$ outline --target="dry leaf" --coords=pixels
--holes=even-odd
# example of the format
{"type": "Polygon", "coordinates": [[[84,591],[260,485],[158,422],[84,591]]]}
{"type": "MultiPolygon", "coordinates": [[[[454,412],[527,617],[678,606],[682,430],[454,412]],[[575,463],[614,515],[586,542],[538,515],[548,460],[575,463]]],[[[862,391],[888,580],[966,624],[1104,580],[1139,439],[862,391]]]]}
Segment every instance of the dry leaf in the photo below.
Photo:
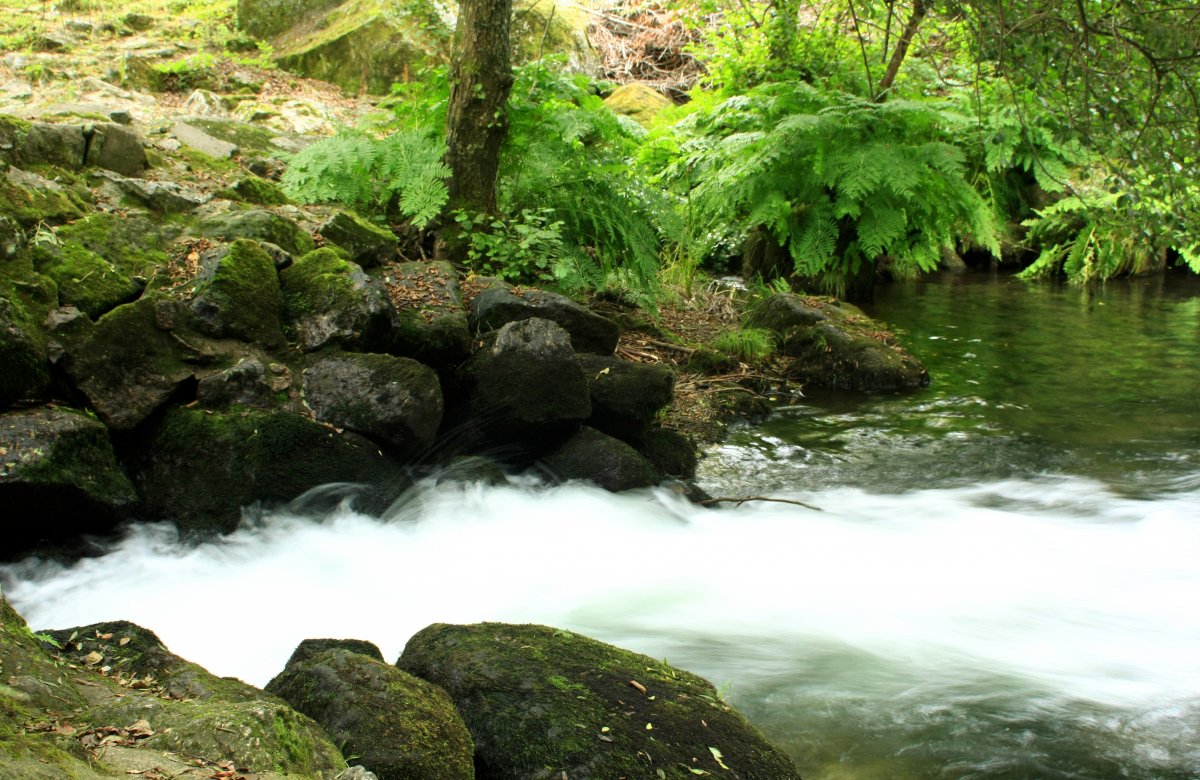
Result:
{"type": "Polygon", "coordinates": [[[126,636],[121,638],[118,643],[121,647],[127,645],[130,641],[130,637],[126,636]]]}
{"type": "Polygon", "coordinates": [[[103,655],[93,650],[82,659],[85,664],[90,665],[94,665],[103,660],[103,655]]]}
{"type": "Polygon", "coordinates": [[[643,694],[647,694],[647,688],[636,680],[630,680],[629,684],[643,694]]]}

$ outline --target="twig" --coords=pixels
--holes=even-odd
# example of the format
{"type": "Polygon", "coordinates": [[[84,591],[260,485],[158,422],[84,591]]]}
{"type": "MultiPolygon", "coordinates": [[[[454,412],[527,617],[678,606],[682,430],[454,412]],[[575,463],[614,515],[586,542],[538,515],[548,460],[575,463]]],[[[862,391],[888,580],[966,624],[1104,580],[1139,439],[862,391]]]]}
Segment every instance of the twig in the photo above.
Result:
{"type": "Polygon", "coordinates": [[[704,500],[697,502],[699,505],[708,506],[720,503],[733,503],[738,506],[750,501],[758,501],[790,504],[800,506],[815,511],[824,511],[821,508],[807,503],[795,500],[762,496],[748,496],[746,497],[717,497],[704,500]]]}

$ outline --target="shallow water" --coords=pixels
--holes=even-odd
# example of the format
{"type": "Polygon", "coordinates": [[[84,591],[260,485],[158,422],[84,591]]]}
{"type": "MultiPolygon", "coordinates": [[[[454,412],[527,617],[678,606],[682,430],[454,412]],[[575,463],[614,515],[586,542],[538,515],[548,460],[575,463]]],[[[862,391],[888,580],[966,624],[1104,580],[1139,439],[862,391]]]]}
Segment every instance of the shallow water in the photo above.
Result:
{"type": "Polygon", "coordinates": [[[1200,287],[1131,283],[1095,291],[1022,285],[1012,280],[965,276],[885,289],[872,313],[898,325],[936,379],[928,391],[899,398],[804,397],[759,428],[743,430],[704,460],[701,479],[714,495],[770,495],[811,505],[753,502],[717,511],[697,509],[656,491],[614,496],[586,487],[426,485],[408,494],[382,522],[318,500],[250,518],[242,530],[213,544],[183,546],[166,526],[138,526],[107,555],[64,568],[29,560],[0,570],[9,596],[36,627],[60,627],[122,617],[153,628],[176,653],[260,685],[278,671],[297,641],[307,636],[353,636],[377,642],[391,660],[411,634],[431,622],[532,621],[573,628],[703,674],[797,760],[806,778],[1200,778],[1200,441],[1200,287]]]}

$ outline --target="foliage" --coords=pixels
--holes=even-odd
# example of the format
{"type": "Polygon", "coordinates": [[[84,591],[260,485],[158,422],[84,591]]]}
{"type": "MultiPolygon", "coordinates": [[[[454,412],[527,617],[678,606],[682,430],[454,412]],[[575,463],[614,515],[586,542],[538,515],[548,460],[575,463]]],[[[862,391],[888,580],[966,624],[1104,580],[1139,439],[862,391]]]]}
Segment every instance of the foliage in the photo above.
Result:
{"type": "Polygon", "coordinates": [[[415,131],[401,131],[380,139],[359,132],[348,132],[314,143],[294,156],[282,180],[283,189],[295,200],[312,203],[343,203],[368,216],[403,216],[423,228],[439,215],[447,200],[446,180],[450,172],[443,162],[444,144],[432,134],[415,131]]]}
{"type": "Polygon", "coordinates": [[[752,362],[761,361],[771,356],[775,350],[774,334],[770,330],[759,328],[739,328],[724,331],[716,335],[712,341],[712,347],[722,352],[745,362],[752,362]]]}
{"type": "Polygon", "coordinates": [[[561,263],[564,251],[561,233],[562,222],[553,221],[553,211],[549,209],[534,211],[525,208],[514,218],[495,217],[484,214],[469,214],[461,210],[455,212],[454,219],[467,238],[468,261],[471,268],[484,274],[514,281],[550,281],[567,272],[561,263]]]}
{"type": "Polygon", "coordinates": [[[995,225],[990,210],[967,180],[964,155],[952,142],[970,120],[933,102],[895,101],[881,105],[846,95],[826,94],[804,84],[775,84],[757,88],[723,102],[682,129],[691,136],[680,145],[681,157],[664,173],[667,179],[691,188],[692,207],[702,229],[695,232],[710,243],[721,236],[722,225],[736,225],[743,235],[763,229],[790,254],[796,276],[821,279],[825,288],[836,290],[869,266],[888,258],[892,273],[908,275],[937,268],[943,249],[963,236],[998,254],[995,225]]]}

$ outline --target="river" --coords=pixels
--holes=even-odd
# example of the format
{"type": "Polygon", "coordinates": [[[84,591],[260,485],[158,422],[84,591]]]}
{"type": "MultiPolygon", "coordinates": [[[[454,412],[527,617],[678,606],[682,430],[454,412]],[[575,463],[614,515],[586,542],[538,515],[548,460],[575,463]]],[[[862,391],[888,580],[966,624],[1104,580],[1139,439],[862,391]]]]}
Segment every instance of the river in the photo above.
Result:
{"type": "Polygon", "coordinates": [[[883,287],[869,312],[897,328],[934,377],[929,389],[909,396],[870,397],[809,393],[794,398],[763,425],[739,430],[702,461],[700,481],[713,495],[781,497],[809,505],[754,501],[721,510],[696,509],[670,494],[650,491],[615,496],[584,486],[426,484],[410,492],[380,521],[331,504],[330,494],[249,518],[241,530],[217,542],[185,546],[163,525],[134,526],[107,554],[66,567],[28,560],[0,568],[8,596],[35,627],[61,627],[123,617],[154,629],[172,650],[217,672],[264,685],[304,636],[351,636],[375,641],[393,659],[411,634],[431,622],[522,621],[568,627],[699,672],[793,757],[808,780],[929,780],[939,778],[1195,780],[1200,777],[1200,285],[1194,279],[1136,280],[1085,289],[960,273],[883,287]]]}

